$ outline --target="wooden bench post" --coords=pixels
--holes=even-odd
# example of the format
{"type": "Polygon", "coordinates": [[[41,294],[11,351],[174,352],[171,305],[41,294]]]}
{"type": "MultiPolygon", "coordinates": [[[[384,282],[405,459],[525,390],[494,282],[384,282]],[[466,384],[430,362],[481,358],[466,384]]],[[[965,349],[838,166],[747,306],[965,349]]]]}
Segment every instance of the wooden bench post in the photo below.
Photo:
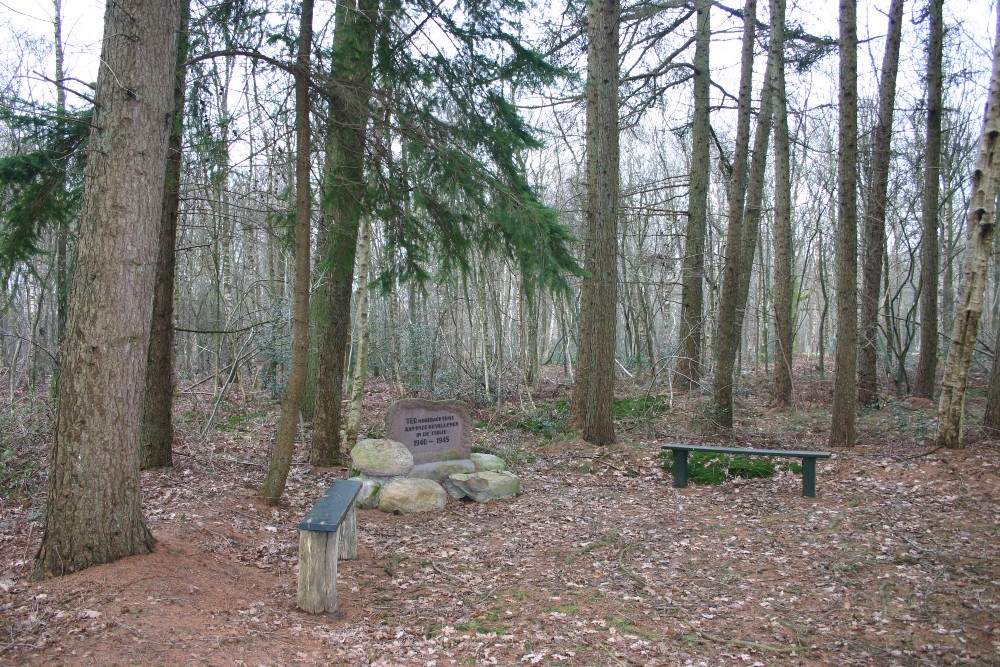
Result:
{"type": "Polygon", "coordinates": [[[338,560],[357,559],[357,529],[355,500],[361,488],[361,482],[357,480],[337,480],[300,523],[299,566],[297,593],[297,604],[304,611],[315,614],[334,612],[337,607],[336,585],[338,560]]]}

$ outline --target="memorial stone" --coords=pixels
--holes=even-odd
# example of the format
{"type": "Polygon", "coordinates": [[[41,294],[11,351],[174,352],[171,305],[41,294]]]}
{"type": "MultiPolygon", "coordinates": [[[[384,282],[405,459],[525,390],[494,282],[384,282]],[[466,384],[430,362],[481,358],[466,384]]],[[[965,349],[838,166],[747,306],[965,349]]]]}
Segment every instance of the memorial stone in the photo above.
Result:
{"type": "Polygon", "coordinates": [[[469,458],[471,453],[471,423],[467,407],[458,400],[447,400],[404,399],[394,403],[386,412],[386,433],[388,438],[402,443],[412,454],[416,465],[441,461],[449,461],[469,458]]]}

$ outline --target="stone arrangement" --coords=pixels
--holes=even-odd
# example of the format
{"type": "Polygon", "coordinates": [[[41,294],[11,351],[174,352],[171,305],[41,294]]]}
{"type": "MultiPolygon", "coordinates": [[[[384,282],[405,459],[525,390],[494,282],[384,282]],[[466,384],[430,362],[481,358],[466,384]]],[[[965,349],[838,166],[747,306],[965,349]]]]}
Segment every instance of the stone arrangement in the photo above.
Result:
{"type": "Polygon", "coordinates": [[[495,499],[512,497],[520,494],[520,479],[506,469],[505,461],[495,455],[471,452],[471,428],[467,409],[460,401],[432,401],[420,399],[406,399],[397,402],[390,407],[386,417],[387,438],[360,440],[351,452],[353,466],[362,485],[357,501],[359,507],[397,513],[433,511],[444,507],[448,497],[484,502],[495,499]]]}

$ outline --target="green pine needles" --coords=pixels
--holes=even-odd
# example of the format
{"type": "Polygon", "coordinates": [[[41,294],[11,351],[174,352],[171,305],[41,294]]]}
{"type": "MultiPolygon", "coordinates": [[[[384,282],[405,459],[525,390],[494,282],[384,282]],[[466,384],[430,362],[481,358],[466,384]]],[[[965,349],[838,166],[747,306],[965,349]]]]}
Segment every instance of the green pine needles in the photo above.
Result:
{"type": "Polygon", "coordinates": [[[45,230],[55,226],[66,225],[77,216],[80,207],[86,144],[89,136],[91,111],[57,114],[55,108],[29,104],[20,100],[17,106],[30,108],[26,113],[15,112],[12,105],[0,104],[0,121],[18,140],[12,154],[0,157],[0,273],[5,281],[15,266],[42,252],[42,236],[45,230]]]}

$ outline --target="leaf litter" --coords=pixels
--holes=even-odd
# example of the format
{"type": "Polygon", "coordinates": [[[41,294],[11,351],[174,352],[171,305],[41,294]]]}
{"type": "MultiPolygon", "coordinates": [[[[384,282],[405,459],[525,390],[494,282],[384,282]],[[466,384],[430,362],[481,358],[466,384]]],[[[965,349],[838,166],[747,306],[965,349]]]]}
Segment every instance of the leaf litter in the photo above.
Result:
{"type": "MultiPolygon", "coordinates": [[[[224,420],[202,439],[197,421],[208,411],[188,410],[179,426],[174,469],[143,473],[144,509],[157,543],[153,552],[43,583],[30,581],[31,561],[40,541],[41,482],[31,495],[4,495],[0,518],[0,665],[320,665],[911,665],[1000,664],[999,450],[996,442],[981,440],[960,451],[932,450],[915,432],[931,414],[892,404],[861,419],[860,444],[818,464],[817,499],[801,498],[801,476],[783,471],[773,477],[675,489],[660,464],[659,447],[665,441],[726,442],[698,427],[699,398],[675,398],[672,410],[631,426],[614,447],[598,449],[570,436],[548,440],[507,425],[501,413],[484,410],[476,433],[477,447],[514,452],[525,492],[517,498],[480,504],[452,501],[438,513],[396,516],[372,510],[358,511],[359,559],[338,565],[338,612],[327,616],[310,616],[295,609],[298,521],[343,469],[311,469],[301,444],[281,507],[266,508],[255,501],[275,427],[275,408],[263,398],[251,396],[224,405],[235,415],[253,414],[253,418],[224,420]]],[[[748,402],[732,444],[822,449],[825,441],[821,412],[806,408],[774,412],[748,402]]],[[[392,385],[372,383],[364,422],[369,434],[378,436],[392,385]]]]}

